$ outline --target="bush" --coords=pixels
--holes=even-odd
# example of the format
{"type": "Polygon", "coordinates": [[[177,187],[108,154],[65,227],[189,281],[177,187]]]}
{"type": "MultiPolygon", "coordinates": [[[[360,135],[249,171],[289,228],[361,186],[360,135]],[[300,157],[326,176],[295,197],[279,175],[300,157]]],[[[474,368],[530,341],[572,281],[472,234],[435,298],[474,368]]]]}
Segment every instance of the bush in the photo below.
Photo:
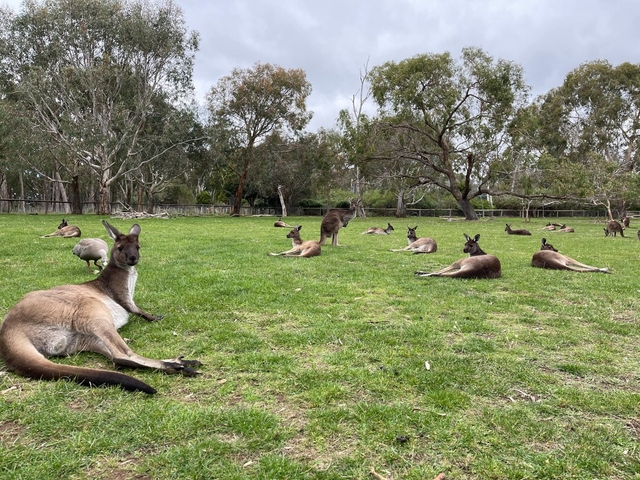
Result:
{"type": "Polygon", "coordinates": [[[199,204],[210,205],[212,202],[212,198],[210,193],[206,191],[200,191],[196,196],[196,203],[199,204]]]}
{"type": "Polygon", "coordinates": [[[323,208],[324,204],[320,201],[313,199],[304,199],[297,203],[299,207],[308,208],[323,208]]]}

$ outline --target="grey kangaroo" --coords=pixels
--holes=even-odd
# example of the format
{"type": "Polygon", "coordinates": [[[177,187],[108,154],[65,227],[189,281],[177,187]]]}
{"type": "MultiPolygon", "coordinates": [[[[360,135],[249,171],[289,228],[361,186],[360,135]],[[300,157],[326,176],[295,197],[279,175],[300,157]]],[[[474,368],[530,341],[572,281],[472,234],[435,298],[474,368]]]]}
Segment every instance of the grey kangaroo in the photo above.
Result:
{"type": "Polygon", "coordinates": [[[139,260],[139,225],[134,224],[126,236],[103,220],[106,231],[114,241],[108,264],[97,278],[82,284],[57,286],[48,290],[34,291],[24,296],[6,315],[0,329],[0,355],[8,369],[28,378],[50,380],[69,379],[87,386],[118,386],[126,390],[143,392],[152,394],[157,391],[150,386],[130,376],[118,372],[57,364],[46,357],[71,355],[84,350],[105,355],[118,367],[143,368],[157,369],[169,374],[198,375],[196,368],[202,364],[196,360],[183,360],[181,356],[171,360],[156,360],[143,357],[134,353],[116,331],[128,322],[129,314],[135,314],[149,321],[160,319],[139,308],[133,298],[137,275],[135,267],[139,260]]]}

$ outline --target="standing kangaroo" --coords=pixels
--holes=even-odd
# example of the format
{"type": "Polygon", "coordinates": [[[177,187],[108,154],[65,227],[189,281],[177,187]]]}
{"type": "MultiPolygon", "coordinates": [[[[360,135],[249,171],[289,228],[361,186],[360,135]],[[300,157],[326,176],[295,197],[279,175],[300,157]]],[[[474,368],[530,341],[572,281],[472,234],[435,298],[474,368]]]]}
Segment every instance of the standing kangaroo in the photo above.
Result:
{"type": "Polygon", "coordinates": [[[387,228],[383,229],[379,227],[371,227],[362,233],[363,235],[365,234],[369,234],[386,235],[395,230],[393,226],[389,223],[388,222],[387,228]]]}
{"type": "Polygon", "coordinates": [[[357,205],[356,201],[352,199],[350,202],[350,209],[331,209],[322,220],[320,232],[320,246],[324,245],[327,238],[331,235],[332,241],[332,246],[339,246],[338,241],[338,235],[340,228],[347,227],[348,223],[356,216],[356,211],[357,205]]]}
{"type": "Polygon", "coordinates": [[[435,240],[429,237],[417,238],[416,231],[418,227],[417,225],[413,228],[408,226],[407,238],[408,240],[408,246],[401,249],[392,249],[389,251],[411,251],[415,254],[424,253],[433,253],[437,251],[437,244],[435,240]]]}
{"type": "Polygon", "coordinates": [[[531,232],[525,229],[511,229],[510,225],[506,223],[506,226],[505,231],[510,235],[531,235],[531,232]]]}
{"type": "Polygon", "coordinates": [[[501,264],[498,258],[492,255],[489,255],[481,249],[478,243],[480,236],[478,233],[472,240],[467,234],[463,234],[466,240],[463,252],[468,254],[469,256],[453,263],[453,264],[438,271],[430,273],[416,270],[415,274],[419,276],[442,276],[460,278],[492,279],[501,277],[501,264]]]}
{"type": "Polygon", "coordinates": [[[46,357],[71,355],[83,351],[99,353],[110,359],[117,367],[146,368],[158,369],[170,374],[180,373],[186,376],[194,376],[198,374],[194,369],[202,364],[195,360],[183,360],[181,356],[171,360],[156,360],[143,357],[134,353],[116,331],[127,323],[129,314],[135,314],[149,321],[160,320],[136,306],[133,298],[137,275],[135,267],[139,260],[139,225],[134,224],[126,236],[103,220],[106,231],[114,241],[108,264],[96,279],[79,285],[64,285],[41,291],[34,291],[24,296],[6,315],[0,329],[0,355],[8,369],[28,378],[50,380],[69,379],[87,386],[113,385],[132,391],[140,391],[151,394],[157,392],[154,388],[130,376],[117,372],[57,364],[46,357]]]}
{"type": "Polygon", "coordinates": [[[321,255],[321,246],[317,241],[311,240],[303,241],[299,233],[302,227],[303,226],[296,226],[287,234],[287,238],[292,239],[293,246],[292,249],[279,253],[271,253],[268,255],[275,256],[302,257],[306,258],[321,255]]]}
{"type": "Polygon", "coordinates": [[[579,272],[599,272],[608,273],[608,269],[589,266],[559,253],[557,249],[547,242],[545,238],[542,238],[541,250],[533,254],[531,265],[534,267],[550,269],[565,270],[569,270],[579,272]]]}
{"type": "Polygon", "coordinates": [[[61,237],[66,238],[81,237],[81,232],[78,226],[72,225],[68,225],[68,222],[64,219],[63,219],[57,230],[54,232],[43,236],[42,238],[51,237],[61,237]]]}
{"type": "Polygon", "coordinates": [[[624,229],[622,225],[618,222],[614,220],[610,220],[609,222],[608,220],[606,227],[604,228],[605,236],[610,236],[612,233],[615,238],[616,234],[616,233],[620,233],[621,237],[624,237],[623,231],[624,229]]]}

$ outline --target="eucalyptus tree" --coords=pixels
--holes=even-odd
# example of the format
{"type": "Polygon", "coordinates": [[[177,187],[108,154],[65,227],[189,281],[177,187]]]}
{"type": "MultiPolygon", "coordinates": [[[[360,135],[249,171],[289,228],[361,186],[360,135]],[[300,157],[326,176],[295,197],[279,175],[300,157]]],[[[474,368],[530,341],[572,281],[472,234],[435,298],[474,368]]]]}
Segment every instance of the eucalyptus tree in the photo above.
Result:
{"type": "Polygon", "coordinates": [[[373,97],[378,106],[378,114],[385,128],[385,147],[374,157],[383,160],[393,159],[419,164],[419,173],[413,179],[418,184],[436,186],[450,193],[467,219],[478,219],[477,215],[470,202],[474,198],[492,191],[492,164],[503,156],[508,140],[508,126],[518,108],[526,103],[529,89],[525,84],[521,67],[509,61],[493,59],[479,48],[464,48],[459,63],[448,53],[419,55],[397,62],[389,62],[373,68],[370,74],[373,97]]]}
{"type": "Polygon", "coordinates": [[[242,202],[243,192],[248,176],[256,161],[256,147],[271,134],[289,135],[302,131],[311,118],[311,113],[306,111],[306,100],[311,92],[311,86],[307,80],[305,72],[300,69],[285,69],[276,65],[257,63],[252,68],[244,69],[236,68],[229,75],[222,78],[212,87],[207,96],[207,103],[210,114],[211,128],[219,139],[222,132],[237,148],[233,148],[233,154],[223,159],[226,168],[234,172],[237,178],[237,185],[233,213],[238,215],[242,202]]]}
{"type": "Polygon", "coordinates": [[[595,61],[581,65],[566,76],[562,85],[543,96],[540,101],[541,114],[544,121],[541,137],[546,143],[546,147],[564,166],[564,170],[571,173],[572,179],[564,184],[568,194],[587,199],[593,204],[604,205],[612,218],[612,207],[623,217],[629,201],[637,197],[637,185],[640,166],[640,64],[623,63],[615,67],[605,61],[595,61]]]}
{"type": "Polygon", "coordinates": [[[10,16],[6,22],[7,31],[1,37],[0,52],[5,60],[0,63],[0,73],[7,81],[8,93],[18,98],[32,127],[46,135],[65,152],[65,161],[76,166],[83,166],[91,170],[99,190],[98,213],[110,213],[111,186],[127,173],[142,167],[149,159],[143,152],[152,146],[144,141],[144,126],[154,114],[153,99],[157,96],[176,103],[191,92],[194,54],[198,45],[197,33],[187,31],[181,9],[171,0],[156,3],[144,0],[25,0],[19,14],[10,16]]]}

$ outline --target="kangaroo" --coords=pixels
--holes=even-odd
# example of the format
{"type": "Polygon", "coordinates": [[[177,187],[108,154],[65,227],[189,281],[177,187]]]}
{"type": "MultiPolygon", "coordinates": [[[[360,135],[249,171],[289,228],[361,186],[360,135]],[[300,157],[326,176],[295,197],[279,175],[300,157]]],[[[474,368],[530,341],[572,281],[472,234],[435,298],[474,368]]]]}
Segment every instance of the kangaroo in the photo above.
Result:
{"type": "Polygon", "coordinates": [[[620,220],[625,228],[628,228],[630,225],[630,217],[626,216],[622,217],[620,220]]]}
{"type": "Polygon", "coordinates": [[[285,228],[294,228],[294,227],[289,225],[284,222],[283,222],[281,217],[279,217],[278,222],[277,220],[274,224],[274,227],[285,228]]]}
{"type": "Polygon", "coordinates": [[[40,238],[53,237],[59,237],[66,238],[81,237],[81,232],[78,226],[72,225],[68,225],[68,223],[64,218],[61,223],[55,232],[43,236],[40,238]]]}
{"type": "Polygon", "coordinates": [[[609,236],[613,234],[614,238],[616,235],[616,233],[620,233],[621,237],[624,237],[623,228],[623,226],[618,222],[614,220],[610,220],[609,222],[608,220],[606,227],[604,228],[605,236],[609,236]]]}
{"type": "Polygon", "coordinates": [[[542,238],[541,250],[535,253],[532,258],[531,264],[533,267],[551,269],[576,271],[577,272],[596,272],[609,273],[607,268],[599,268],[590,266],[577,261],[567,256],[560,254],[557,249],[550,244],[547,243],[545,238],[542,238]]]}
{"type": "Polygon", "coordinates": [[[550,223],[546,223],[548,224],[541,229],[543,230],[550,231],[554,231],[556,229],[556,225],[550,223]]]}
{"type": "Polygon", "coordinates": [[[574,233],[575,231],[573,227],[565,227],[567,226],[563,224],[558,231],[558,232],[565,233],[574,233]]]}
{"type": "Polygon", "coordinates": [[[383,229],[379,227],[371,227],[364,232],[362,232],[363,236],[365,234],[371,234],[386,235],[390,233],[390,232],[394,230],[394,228],[389,222],[388,225],[386,229],[383,229]]]}
{"type": "Polygon", "coordinates": [[[306,258],[321,255],[321,247],[318,241],[311,240],[303,241],[299,233],[302,227],[303,226],[296,226],[287,234],[287,238],[291,238],[293,245],[292,249],[279,253],[271,253],[268,255],[275,256],[300,257],[306,258]]]}
{"type": "Polygon", "coordinates": [[[181,373],[186,376],[195,376],[199,373],[194,369],[202,364],[196,360],[183,360],[181,356],[171,360],[156,360],[143,357],[134,353],[116,331],[127,323],[129,314],[135,314],[149,321],[161,320],[136,306],[133,298],[137,275],[135,267],[139,260],[139,225],[134,224],[126,236],[103,220],[103,225],[114,242],[109,261],[98,278],[82,284],[57,286],[48,290],[29,292],[7,313],[0,328],[0,355],[8,369],[28,378],[50,380],[69,379],[86,386],[117,386],[130,391],[140,391],[150,394],[157,392],[154,388],[130,376],[118,372],[56,364],[46,357],[70,355],[83,351],[99,353],[112,360],[116,367],[145,368],[157,369],[169,374],[181,373]]]}
{"type": "Polygon", "coordinates": [[[414,228],[408,227],[407,237],[408,241],[408,246],[401,249],[391,249],[390,251],[396,252],[401,251],[411,251],[415,254],[426,253],[435,253],[437,250],[437,244],[435,240],[429,237],[418,238],[415,233],[418,227],[417,224],[414,228]]]}
{"type": "Polygon", "coordinates": [[[510,235],[531,235],[531,232],[525,229],[518,229],[512,230],[509,224],[506,224],[506,226],[505,231],[510,235]]]}
{"type": "Polygon", "coordinates": [[[460,278],[493,279],[501,277],[501,264],[498,258],[483,251],[478,244],[480,237],[479,233],[472,239],[467,234],[463,234],[466,240],[463,252],[468,254],[469,256],[455,262],[450,266],[435,272],[416,271],[415,274],[419,276],[440,276],[460,278]]]}
{"type": "Polygon", "coordinates": [[[332,239],[332,246],[339,246],[338,241],[338,235],[340,228],[347,227],[348,223],[356,216],[356,211],[357,205],[356,201],[352,199],[350,202],[350,209],[331,209],[324,217],[321,224],[319,245],[322,246],[330,235],[332,239]]]}

